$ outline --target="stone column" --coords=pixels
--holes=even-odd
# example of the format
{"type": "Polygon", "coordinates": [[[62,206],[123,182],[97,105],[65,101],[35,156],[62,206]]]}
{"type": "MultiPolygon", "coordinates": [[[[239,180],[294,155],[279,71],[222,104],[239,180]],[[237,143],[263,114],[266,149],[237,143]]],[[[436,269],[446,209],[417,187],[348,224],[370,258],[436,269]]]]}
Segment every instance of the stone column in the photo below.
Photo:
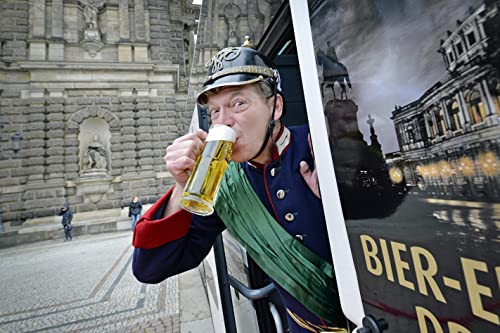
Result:
{"type": "Polygon", "coordinates": [[[446,137],[448,137],[452,135],[452,131],[451,120],[450,120],[448,112],[444,99],[439,100],[439,104],[442,110],[443,110],[444,116],[445,125],[446,129],[446,134],[445,132],[446,137]]]}
{"type": "Polygon", "coordinates": [[[422,141],[422,137],[421,130],[419,126],[417,117],[414,117],[412,121],[412,125],[414,129],[414,142],[416,143],[420,141],[422,141]]]}
{"type": "Polygon", "coordinates": [[[129,41],[130,39],[130,34],[129,11],[128,0],[120,0],[119,5],[119,17],[120,37],[120,41],[129,41]]]}
{"type": "Polygon", "coordinates": [[[120,0],[119,5],[119,23],[120,43],[118,46],[118,52],[119,62],[132,62],[132,46],[130,43],[130,31],[129,8],[129,0],[120,0]]]}
{"type": "Polygon", "coordinates": [[[65,102],[63,89],[50,89],[46,107],[46,150],[48,170],[45,171],[46,179],[53,180],[57,179],[62,182],[64,181],[64,137],[65,131],[64,112],[65,102]]]}
{"type": "MultiPolygon", "coordinates": [[[[121,122],[120,130],[121,142],[121,148],[114,153],[113,159],[117,159],[118,163],[117,167],[121,172],[123,174],[133,172],[135,172],[136,160],[135,143],[136,107],[136,98],[131,89],[124,89],[120,91],[119,103],[121,122]]],[[[114,149],[118,149],[117,145],[114,149]]]]}
{"type": "Polygon", "coordinates": [[[438,128],[440,125],[437,121],[434,109],[431,109],[430,112],[432,119],[433,124],[435,133],[435,137],[439,137],[439,128],[438,128]]]}
{"type": "Polygon", "coordinates": [[[51,19],[52,23],[51,37],[60,38],[64,37],[63,36],[63,0],[52,0],[52,15],[51,19]]]}
{"type": "Polygon", "coordinates": [[[428,124],[429,116],[427,112],[425,112],[424,115],[424,122],[427,135],[430,141],[433,138],[431,134],[431,131],[428,124]]]}
{"type": "Polygon", "coordinates": [[[212,45],[217,45],[218,47],[218,31],[220,30],[219,27],[219,11],[218,13],[219,5],[219,1],[217,0],[213,0],[214,2],[213,22],[212,34],[213,32],[212,39],[212,45]]]}
{"type": "MultiPolygon", "coordinates": [[[[470,114],[469,114],[463,93],[461,90],[459,90],[458,95],[458,102],[460,111],[462,114],[465,120],[463,125],[466,123],[470,126],[472,123],[471,124],[470,114]]],[[[465,126],[461,126],[464,128],[465,131],[465,126]]]]}
{"type": "Polygon", "coordinates": [[[30,119],[29,125],[23,131],[24,137],[27,139],[26,146],[30,148],[23,152],[24,156],[21,166],[27,170],[27,184],[30,184],[34,182],[43,182],[44,168],[46,161],[44,155],[44,140],[45,136],[44,127],[44,119],[45,109],[44,105],[45,101],[44,89],[36,90],[34,89],[30,91],[30,100],[29,108],[26,110],[28,119],[30,119]]]}
{"type": "Polygon", "coordinates": [[[51,39],[48,45],[48,60],[55,61],[64,61],[64,52],[63,29],[63,0],[52,0],[51,15],[52,28],[51,29],[51,39]]]}
{"type": "Polygon", "coordinates": [[[46,0],[32,0],[31,3],[32,8],[31,9],[33,14],[32,21],[32,38],[45,38],[45,24],[46,16],[45,18],[46,0]]]}
{"type": "Polygon", "coordinates": [[[144,4],[144,0],[134,0],[135,20],[135,40],[138,41],[144,41],[145,39],[145,19],[144,4]]]}
{"type": "Polygon", "coordinates": [[[487,84],[486,80],[482,79],[480,83],[479,89],[482,98],[484,97],[483,101],[486,106],[487,116],[495,115],[495,105],[487,84]]]}
{"type": "Polygon", "coordinates": [[[31,21],[32,25],[32,38],[29,42],[29,59],[33,60],[46,61],[46,52],[45,29],[45,24],[46,16],[45,18],[46,0],[32,0],[30,13],[32,13],[32,17],[31,21]]]}
{"type": "Polygon", "coordinates": [[[138,126],[136,129],[136,148],[138,159],[136,165],[136,172],[143,173],[149,171],[153,171],[154,160],[153,159],[153,147],[152,122],[150,109],[151,109],[150,101],[146,91],[138,91],[137,106],[137,118],[136,122],[138,126]]]}

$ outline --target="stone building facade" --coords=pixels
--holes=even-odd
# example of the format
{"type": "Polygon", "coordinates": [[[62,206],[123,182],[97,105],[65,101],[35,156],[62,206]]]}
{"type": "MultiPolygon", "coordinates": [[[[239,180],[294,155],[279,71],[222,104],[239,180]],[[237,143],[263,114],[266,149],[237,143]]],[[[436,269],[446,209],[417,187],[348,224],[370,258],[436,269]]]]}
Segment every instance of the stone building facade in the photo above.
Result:
{"type": "Polygon", "coordinates": [[[401,154],[397,164],[402,167],[407,182],[439,197],[487,201],[498,201],[500,194],[500,61],[500,40],[497,29],[500,25],[500,9],[498,1],[485,1],[483,5],[471,10],[468,16],[456,22],[456,30],[447,32],[446,37],[441,40],[439,51],[443,57],[444,65],[449,74],[442,80],[437,82],[418,99],[404,106],[396,106],[392,114],[401,154]]]}
{"type": "Polygon", "coordinates": [[[0,4],[0,149],[0,207],[3,230],[8,231],[52,218],[65,202],[76,212],[75,216],[97,219],[118,216],[131,197],[138,195],[146,203],[155,201],[172,181],[165,169],[163,157],[167,145],[185,131],[192,115],[185,110],[192,51],[200,7],[187,0],[3,0],[0,4]]]}

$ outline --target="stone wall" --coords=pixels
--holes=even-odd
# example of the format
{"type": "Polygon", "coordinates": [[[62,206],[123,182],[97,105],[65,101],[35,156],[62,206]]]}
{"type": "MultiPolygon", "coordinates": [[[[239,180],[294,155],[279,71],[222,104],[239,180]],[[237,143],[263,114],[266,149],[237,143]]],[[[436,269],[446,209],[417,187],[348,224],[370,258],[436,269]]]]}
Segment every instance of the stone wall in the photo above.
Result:
{"type": "Polygon", "coordinates": [[[192,46],[192,36],[200,10],[189,1],[139,0],[36,0],[5,0],[0,3],[0,149],[0,206],[2,222],[6,230],[18,228],[53,216],[61,205],[67,202],[76,213],[96,212],[95,219],[103,212],[116,211],[119,215],[122,206],[127,205],[131,197],[136,195],[146,202],[154,202],[173,181],[166,171],[162,157],[168,144],[183,133],[191,115],[185,111],[189,67],[191,63],[188,51],[192,46]],[[20,142],[20,150],[15,149],[15,141],[20,142]]]}

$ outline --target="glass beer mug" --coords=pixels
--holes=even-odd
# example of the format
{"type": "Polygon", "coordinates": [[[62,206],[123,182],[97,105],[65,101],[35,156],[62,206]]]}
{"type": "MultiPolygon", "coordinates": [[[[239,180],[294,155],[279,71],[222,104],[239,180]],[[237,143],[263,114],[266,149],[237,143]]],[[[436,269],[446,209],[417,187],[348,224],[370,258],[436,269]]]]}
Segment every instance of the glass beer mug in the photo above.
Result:
{"type": "Polygon", "coordinates": [[[189,178],[182,195],[179,201],[179,205],[184,209],[194,214],[205,216],[211,215],[214,210],[214,205],[222,178],[230,160],[232,150],[232,146],[236,138],[236,132],[228,126],[222,125],[216,125],[209,130],[204,149],[198,157],[194,168],[189,178]]]}

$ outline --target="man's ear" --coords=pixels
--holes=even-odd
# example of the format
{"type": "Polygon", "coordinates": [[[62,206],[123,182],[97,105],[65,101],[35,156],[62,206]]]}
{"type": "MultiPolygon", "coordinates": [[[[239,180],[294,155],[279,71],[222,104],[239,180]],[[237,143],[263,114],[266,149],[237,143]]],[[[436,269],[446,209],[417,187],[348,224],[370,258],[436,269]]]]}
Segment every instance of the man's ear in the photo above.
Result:
{"type": "MultiPolygon", "coordinates": [[[[274,116],[274,120],[278,121],[281,117],[283,112],[283,97],[280,95],[282,94],[277,93],[276,98],[276,107],[274,116]]],[[[268,99],[272,102],[271,107],[272,109],[274,102],[274,98],[273,98],[268,99]]]]}

